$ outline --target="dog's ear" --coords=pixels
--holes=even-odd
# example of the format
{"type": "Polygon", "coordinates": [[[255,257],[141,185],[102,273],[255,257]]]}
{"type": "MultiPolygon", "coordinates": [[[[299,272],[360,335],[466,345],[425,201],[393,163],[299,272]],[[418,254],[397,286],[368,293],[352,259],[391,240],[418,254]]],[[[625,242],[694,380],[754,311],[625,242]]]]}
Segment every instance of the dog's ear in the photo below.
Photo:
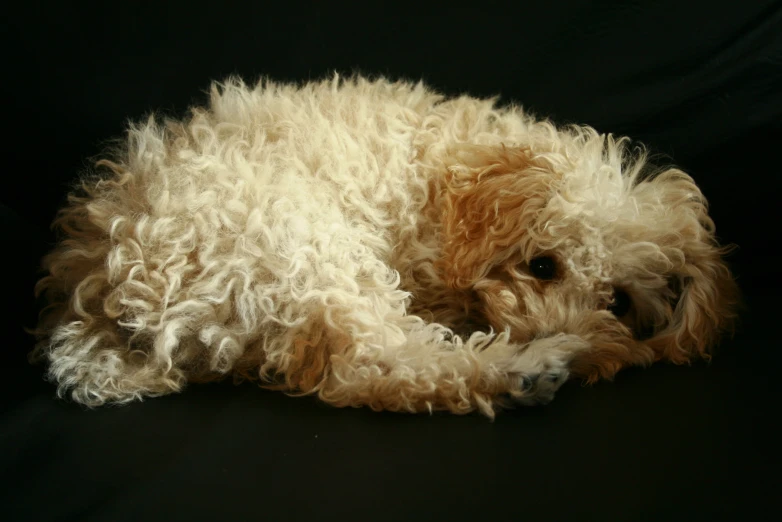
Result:
{"type": "Polygon", "coordinates": [[[681,364],[686,363],[696,357],[709,358],[710,349],[718,342],[722,334],[732,330],[736,319],[736,310],[740,300],[738,287],[724,259],[730,248],[720,248],[714,236],[714,223],[708,215],[706,200],[691,178],[683,172],[673,169],[664,173],[652,182],[665,187],[662,193],[664,202],[681,214],[675,236],[681,243],[678,248],[683,255],[683,263],[670,278],[669,288],[673,296],[671,317],[667,324],[647,342],[654,350],[658,358],[681,364]]]}
{"type": "Polygon", "coordinates": [[[524,247],[528,230],[550,196],[553,172],[545,162],[535,158],[530,150],[523,148],[489,147],[470,146],[460,149],[445,174],[442,198],[442,219],[444,240],[443,255],[439,262],[440,271],[449,287],[467,290],[477,281],[485,277],[493,267],[524,247]]]}
{"type": "Polygon", "coordinates": [[[674,277],[672,286],[680,290],[674,306],[671,320],[665,328],[647,342],[656,352],[658,358],[680,364],[689,362],[695,357],[709,358],[710,349],[716,344],[723,333],[732,330],[736,317],[735,311],[739,298],[738,288],[727,266],[721,258],[720,249],[715,248],[706,258],[690,261],[682,274],[674,277]]]}

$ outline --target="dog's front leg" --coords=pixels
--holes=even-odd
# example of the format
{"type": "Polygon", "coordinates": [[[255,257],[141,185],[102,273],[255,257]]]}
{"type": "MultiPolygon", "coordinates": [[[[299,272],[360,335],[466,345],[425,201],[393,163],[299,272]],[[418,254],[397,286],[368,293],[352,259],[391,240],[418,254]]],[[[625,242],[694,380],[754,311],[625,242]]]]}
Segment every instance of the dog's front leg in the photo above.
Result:
{"type": "Polygon", "coordinates": [[[498,369],[516,378],[518,386],[509,388],[508,393],[514,401],[524,405],[546,404],[552,400],[557,390],[567,381],[570,374],[569,365],[576,355],[589,349],[589,344],[577,335],[558,334],[553,336],[536,339],[523,345],[501,344],[493,345],[482,354],[483,361],[490,366],[498,369]]]}
{"type": "Polygon", "coordinates": [[[509,342],[507,334],[496,335],[477,332],[466,338],[457,337],[440,325],[425,323],[417,318],[405,317],[404,326],[384,324],[385,344],[372,344],[370,334],[354,340],[347,349],[331,351],[328,375],[318,393],[324,401],[341,406],[368,406],[374,409],[412,412],[442,410],[461,414],[477,410],[493,418],[496,408],[518,403],[527,405],[547,403],[568,377],[568,365],[574,354],[586,348],[586,343],[578,337],[564,334],[534,341],[522,345],[509,342]]]}

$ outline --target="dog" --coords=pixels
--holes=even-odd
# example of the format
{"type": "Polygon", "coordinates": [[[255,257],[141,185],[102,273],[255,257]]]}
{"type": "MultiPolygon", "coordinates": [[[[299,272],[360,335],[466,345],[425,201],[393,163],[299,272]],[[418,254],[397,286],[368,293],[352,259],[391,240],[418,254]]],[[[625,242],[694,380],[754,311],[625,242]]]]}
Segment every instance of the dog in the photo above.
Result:
{"type": "Polygon", "coordinates": [[[53,223],[62,237],[45,259],[36,292],[46,303],[34,332],[38,339],[30,358],[45,362],[59,394],[90,407],[177,392],[187,384],[231,377],[294,394],[313,394],[329,404],[405,412],[479,412],[487,416],[515,405],[546,404],[570,376],[589,382],[611,378],[622,368],[665,361],[681,364],[705,357],[734,321],[738,293],[703,195],[690,176],[676,168],[656,168],[644,148],[586,126],[559,127],[516,106],[499,107],[496,98],[444,97],[421,82],[338,76],[298,85],[263,80],[252,86],[235,77],[212,85],[208,106],[193,108],[185,119],[131,123],[126,141],[111,148],[80,181],[53,223]]]}

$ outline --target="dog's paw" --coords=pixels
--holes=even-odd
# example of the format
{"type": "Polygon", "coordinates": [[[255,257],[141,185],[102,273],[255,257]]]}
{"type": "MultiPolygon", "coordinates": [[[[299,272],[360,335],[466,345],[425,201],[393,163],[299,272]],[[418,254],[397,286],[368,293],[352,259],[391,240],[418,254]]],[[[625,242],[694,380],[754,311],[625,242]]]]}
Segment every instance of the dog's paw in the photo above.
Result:
{"type": "Polygon", "coordinates": [[[527,406],[543,405],[552,401],[557,391],[569,379],[569,373],[566,363],[557,360],[545,368],[542,373],[512,375],[517,381],[516,387],[512,388],[509,393],[513,400],[519,404],[527,406]]]}
{"type": "Polygon", "coordinates": [[[519,404],[529,406],[547,404],[553,399],[557,391],[569,378],[568,366],[575,354],[588,348],[588,344],[578,336],[561,334],[552,337],[536,340],[520,348],[516,354],[510,360],[506,370],[511,381],[516,383],[509,391],[511,398],[519,404]]]}

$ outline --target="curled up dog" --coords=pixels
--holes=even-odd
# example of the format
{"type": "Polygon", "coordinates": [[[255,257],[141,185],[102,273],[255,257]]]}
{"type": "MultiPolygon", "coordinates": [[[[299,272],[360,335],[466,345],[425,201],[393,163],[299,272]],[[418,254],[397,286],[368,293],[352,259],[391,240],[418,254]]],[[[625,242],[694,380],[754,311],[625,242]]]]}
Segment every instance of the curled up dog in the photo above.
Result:
{"type": "Polygon", "coordinates": [[[41,313],[33,359],[45,361],[58,392],[90,407],[179,391],[185,384],[231,377],[294,393],[314,394],[332,405],[414,412],[440,410],[462,413],[478,410],[491,417],[502,406],[547,403],[569,376],[591,381],[614,376],[621,368],[663,360],[681,364],[705,356],[732,322],[737,292],[700,190],[689,176],[676,168],[653,168],[642,150],[583,125],[559,128],[513,107],[499,108],[493,99],[445,98],[420,83],[338,78],[296,86],[265,81],[251,87],[234,78],[213,86],[209,104],[180,121],[150,121],[130,126],[125,143],[106,153],[55,219],[61,242],[44,260],[45,275],[36,288],[49,305],[41,313]]]}

